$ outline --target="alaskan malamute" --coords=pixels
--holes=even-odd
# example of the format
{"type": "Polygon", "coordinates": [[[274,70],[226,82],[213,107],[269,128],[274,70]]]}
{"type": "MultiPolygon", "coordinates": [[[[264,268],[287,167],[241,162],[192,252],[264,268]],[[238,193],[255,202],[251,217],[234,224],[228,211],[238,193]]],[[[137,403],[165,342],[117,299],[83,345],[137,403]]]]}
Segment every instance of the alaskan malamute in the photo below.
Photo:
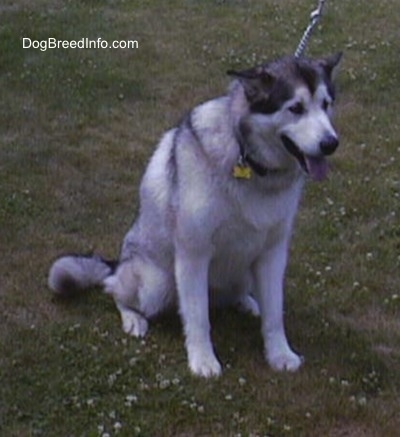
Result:
{"type": "Polygon", "coordinates": [[[184,328],[189,365],[193,374],[205,377],[218,376],[222,368],[215,355],[210,337],[209,302],[230,303],[261,316],[266,360],[274,370],[297,371],[303,359],[291,350],[286,337],[283,318],[283,282],[293,224],[305,177],[320,181],[327,177],[328,167],[326,157],[337,150],[339,142],[331,121],[335,93],[332,76],[341,58],[341,53],[322,59],[311,59],[288,57],[243,71],[228,73],[233,79],[227,94],[199,105],[190,111],[178,126],[165,133],[151,159],[140,185],[140,213],[124,239],[119,262],[109,262],[98,256],[69,255],[58,258],[49,271],[49,285],[57,293],[64,294],[98,285],[113,297],[121,314],[123,330],[129,334],[139,337],[147,334],[148,320],[170,307],[178,305],[184,328]]]}

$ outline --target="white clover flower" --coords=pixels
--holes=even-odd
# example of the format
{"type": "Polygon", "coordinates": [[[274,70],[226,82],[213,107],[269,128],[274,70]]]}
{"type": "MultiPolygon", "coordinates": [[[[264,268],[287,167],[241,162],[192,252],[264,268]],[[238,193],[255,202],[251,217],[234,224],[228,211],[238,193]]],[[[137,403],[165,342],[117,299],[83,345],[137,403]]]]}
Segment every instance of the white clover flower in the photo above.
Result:
{"type": "Polygon", "coordinates": [[[172,384],[176,386],[180,384],[180,380],[179,378],[175,378],[172,380],[172,384]]]}
{"type": "Polygon", "coordinates": [[[363,396],[360,396],[357,400],[358,405],[361,406],[366,406],[367,404],[367,400],[366,396],[362,395],[363,396]]]}
{"type": "Polygon", "coordinates": [[[159,388],[163,390],[167,389],[171,384],[170,380],[166,379],[159,381],[159,388]]]}
{"type": "Polygon", "coordinates": [[[125,399],[125,405],[129,407],[133,406],[132,405],[132,404],[136,404],[138,401],[138,397],[136,395],[132,394],[128,395],[127,395],[125,399]]]}
{"type": "Polygon", "coordinates": [[[92,406],[93,406],[95,402],[93,398],[91,398],[86,401],[87,406],[91,407],[92,406]]]}
{"type": "Polygon", "coordinates": [[[135,366],[139,360],[137,357],[134,357],[130,358],[129,362],[128,362],[130,366],[135,366]]]}
{"type": "Polygon", "coordinates": [[[121,430],[122,426],[121,422],[118,421],[114,423],[113,427],[116,432],[119,432],[121,430]]]}

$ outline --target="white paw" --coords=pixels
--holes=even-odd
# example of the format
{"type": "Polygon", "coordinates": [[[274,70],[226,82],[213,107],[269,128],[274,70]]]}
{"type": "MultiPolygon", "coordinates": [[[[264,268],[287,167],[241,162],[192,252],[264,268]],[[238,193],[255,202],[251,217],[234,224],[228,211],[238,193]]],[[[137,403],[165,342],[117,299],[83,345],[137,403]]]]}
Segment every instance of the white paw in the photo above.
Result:
{"type": "Polygon", "coordinates": [[[249,313],[255,317],[259,317],[260,315],[260,311],[259,306],[256,300],[251,296],[247,294],[241,298],[237,305],[238,310],[247,313],[249,313]]]}
{"type": "Polygon", "coordinates": [[[118,285],[118,281],[116,275],[114,275],[107,277],[103,282],[104,292],[113,295],[118,285]]]}
{"type": "Polygon", "coordinates": [[[277,371],[281,371],[294,372],[298,370],[304,362],[304,358],[296,354],[289,349],[286,351],[274,354],[269,354],[267,357],[268,362],[273,370],[277,371]]]}
{"type": "Polygon", "coordinates": [[[136,337],[144,337],[148,330],[148,323],[147,319],[142,316],[134,311],[125,309],[121,310],[120,308],[122,323],[122,327],[124,332],[129,335],[136,337]]]}
{"type": "Polygon", "coordinates": [[[189,355],[189,366],[192,373],[197,376],[207,378],[213,377],[217,377],[221,375],[222,371],[221,365],[213,353],[204,353],[198,352],[189,355]]]}

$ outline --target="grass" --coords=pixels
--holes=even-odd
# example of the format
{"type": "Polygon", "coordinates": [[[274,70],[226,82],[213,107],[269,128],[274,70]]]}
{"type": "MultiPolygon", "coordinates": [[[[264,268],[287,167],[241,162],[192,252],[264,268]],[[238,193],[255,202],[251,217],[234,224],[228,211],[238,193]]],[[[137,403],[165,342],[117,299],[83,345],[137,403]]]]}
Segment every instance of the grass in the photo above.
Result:
{"type": "Polygon", "coordinates": [[[63,302],[53,298],[46,285],[47,268],[59,253],[94,250],[114,258],[137,209],[137,186],[158,137],[190,107],[223,92],[227,84],[225,69],[247,66],[294,51],[315,1],[187,1],[127,0],[110,1],[4,0],[0,8],[0,120],[0,269],[0,433],[6,436],[333,436],[397,436],[399,425],[400,354],[399,295],[400,240],[399,214],[400,180],[398,43],[400,23],[396,0],[371,1],[368,8],[359,0],[328,2],[327,13],[310,43],[310,53],[317,56],[344,49],[345,56],[338,82],[339,94],[337,124],[343,144],[332,161],[334,169],[328,183],[308,184],[296,227],[287,279],[287,326],[292,345],[307,357],[305,367],[294,376],[273,373],[263,361],[258,320],[230,311],[212,312],[213,337],[225,371],[220,380],[204,381],[189,376],[179,319],[174,313],[153,323],[149,336],[141,341],[123,336],[113,303],[95,289],[77,301],[63,302]],[[136,39],[140,48],[132,50],[22,50],[22,38],[94,39],[100,36],[106,41],[136,39]]]}

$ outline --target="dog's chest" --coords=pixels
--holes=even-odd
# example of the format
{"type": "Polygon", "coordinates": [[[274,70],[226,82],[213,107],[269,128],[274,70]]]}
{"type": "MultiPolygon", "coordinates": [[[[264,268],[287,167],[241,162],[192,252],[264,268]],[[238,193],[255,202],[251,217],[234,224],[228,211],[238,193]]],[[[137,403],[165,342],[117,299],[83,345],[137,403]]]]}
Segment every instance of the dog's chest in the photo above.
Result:
{"type": "Polygon", "coordinates": [[[262,193],[238,192],[231,202],[225,205],[224,218],[214,233],[213,238],[214,254],[212,264],[212,269],[220,279],[225,275],[233,276],[241,275],[257,258],[266,248],[271,247],[291,232],[291,225],[297,209],[300,190],[295,189],[272,195],[266,195],[262,193]]]}

